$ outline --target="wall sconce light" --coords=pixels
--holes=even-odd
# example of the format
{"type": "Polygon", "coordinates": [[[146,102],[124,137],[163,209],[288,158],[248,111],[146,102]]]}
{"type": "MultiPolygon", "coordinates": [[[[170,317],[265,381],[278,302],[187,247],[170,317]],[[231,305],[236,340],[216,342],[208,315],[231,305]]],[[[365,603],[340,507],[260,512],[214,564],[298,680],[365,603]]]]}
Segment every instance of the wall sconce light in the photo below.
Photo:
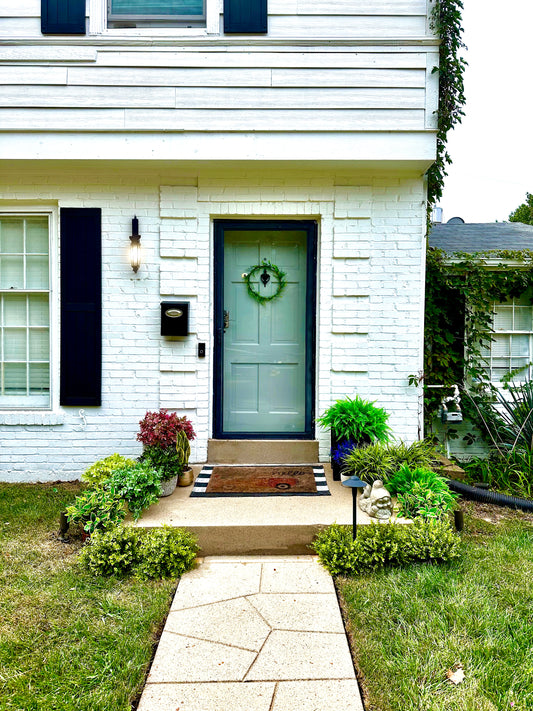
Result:
{"type": "Polygon", "coordinates": [[[130,263],[135,274],[138,270],[141,263],[141,253],[140,240],[141,236],[139,233],[139,223],[138,219],[135,215],[132,221],[132,233],[130,237],[131,242],[130,247],[130,263]]]}

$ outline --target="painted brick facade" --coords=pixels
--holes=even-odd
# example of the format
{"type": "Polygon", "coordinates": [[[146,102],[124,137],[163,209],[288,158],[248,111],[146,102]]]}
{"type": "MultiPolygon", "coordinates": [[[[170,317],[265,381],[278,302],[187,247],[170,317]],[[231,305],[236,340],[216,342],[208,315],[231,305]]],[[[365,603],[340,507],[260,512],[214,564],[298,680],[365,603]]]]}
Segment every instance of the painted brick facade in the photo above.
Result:
{"type": "MultiPolygon", "coordinates": [[[[322,412],[333,400],[357,393],[386,407],[395,436],[411,441],[417,438],[419,423],[419,392],[408,384],[408,375],[421,369],[422,357],[425,190],[423,179],[412,174],[335,173],[322,170],[273,172],[241,174],[231,170],[223,175],[155,175],[132,178],[132,172],[113,165],[87,176],[73,167],[58,174],[42,172],[31,180],[14,174],[2,188],[2,209],[23,209],[26,204],[56,211],[62,207],[102,207],[103,319],[103,369],[102,406],[98,408],[60,408],[58,402],[57,324],[53,325],[54,406],[51,412],[0,412],[0,479],[6,481],[45,481],[77,479],[93,461],[114,452],[138,456],[142,446],[134,438],[143,412],[166,406],[190,417],[198,435],[192,446],[191,462],[205,461],[212,428],[213,373],[213,279],[213,220],[217,218],[316,219],[319,224],[316,395],[316,412],[322,412]],[[190,337],[172,340],[159,335],[159,304],[165,298],[191,301],[190,337]],[[144,263],[135,275],[126,261],[132,215],[139,218],[144,263]],[[197,358],[197,343],[207,343],[207,358],[197,358]]],[[[329,455],[327,432],[318,432],[321,460],[329,455]]],[[[59,260],[57,234],[53,235],[54,261],[59,260]]],[[[58,299],[56,283],[52,298],[58,299]]]]}

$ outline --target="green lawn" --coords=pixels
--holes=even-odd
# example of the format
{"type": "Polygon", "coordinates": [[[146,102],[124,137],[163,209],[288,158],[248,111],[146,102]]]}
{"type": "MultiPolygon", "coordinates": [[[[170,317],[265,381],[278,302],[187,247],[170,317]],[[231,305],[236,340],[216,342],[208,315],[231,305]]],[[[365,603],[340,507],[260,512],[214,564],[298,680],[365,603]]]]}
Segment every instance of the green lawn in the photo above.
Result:
{"type": "Polygon", "coordinates": [[[352,579],[338,578],[337,583],[344,605],[356,664],[368,711],[531,711],[533,707],[533,517],[504,508],[468,504],[461,560],[441,566],[422,564],[360,576],[352,579]],[[446,671],[455,669],[461,664],[466,678],[455,687],[446,677],[446,671]]]}
{"type": "Polygon", "coordinates": [[[76,556],[82,542],[61,543],[57,537],[59,512],[74,499],[79,489],[76,485],[0,485],[0,711],[119,711],[131,709],[131,703],[141,691],[153,651],[153,646],[168,611],[176,581],[149,582],[95,578],[77,568],[76,556]]]}

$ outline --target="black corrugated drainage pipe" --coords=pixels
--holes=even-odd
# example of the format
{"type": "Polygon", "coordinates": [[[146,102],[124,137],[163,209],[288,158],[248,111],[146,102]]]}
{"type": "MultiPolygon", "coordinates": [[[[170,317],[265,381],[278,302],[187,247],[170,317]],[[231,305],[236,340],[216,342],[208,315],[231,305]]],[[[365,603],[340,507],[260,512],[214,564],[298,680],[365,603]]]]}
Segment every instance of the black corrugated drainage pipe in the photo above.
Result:
{"type": "Polygon", "coordinates": [[[486,503],[494,504],[527,511],[533,511],[533,501],[497,493],[493,492],[473,486],[471,486],[455,480],[447,480],[448,486],[454,491],[460,494],[465,498],[486,503]]]}

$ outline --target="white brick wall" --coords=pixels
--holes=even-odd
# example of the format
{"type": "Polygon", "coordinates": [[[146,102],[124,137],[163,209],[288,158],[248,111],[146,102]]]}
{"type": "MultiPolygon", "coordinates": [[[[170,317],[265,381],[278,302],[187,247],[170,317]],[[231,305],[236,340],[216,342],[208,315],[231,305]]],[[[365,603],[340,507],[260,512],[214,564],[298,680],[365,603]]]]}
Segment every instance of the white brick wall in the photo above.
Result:
{"type": "MultiPolygon", "coordinates": [[[[52,201],[59,206],[101,207],[103,235],[103,367],[102,406],[98,408],[54,408],[52,413],[0,413],[0,481],[38,481],[79,478],[84,469],[97,459],[116,452],[132,456],[140,454],[141,446],[134,438],[143,412],[167,406],[191,417],[198,436],[192,447],[192,461],[205,461],[212,424],[212,261],[212,220],[219,217],[310,218],[319,220],[316,398],[316,412],[322,412],[335,399],[357,393],[387,408],[395,435],[410,441],[418,437],[418,392],[408,385],[408,375],[421,370],[424,230],[425,212],[423,179],[402,176],[384,177],[342,175],[320,172],[250,174],[227,171],[224,177],[135,177],[117,167],[82,183],[79,169],[54,178],[44,174],[30,180],[22,177],[3,187],[3,207],[22,201],[52,201]],[[159,334],[159,304],[164,297],[191,301],[191,335],[186,339],[163,339],[159,334]],[[132,215],[139,217],[144,260],[136,275],[126,262],[132,215]],[[207,342],[207,358],[197,359],[197,342],[207,342]]],[[[321,459],[328,456],[328,433],[319,432],[321,459]]]]}

